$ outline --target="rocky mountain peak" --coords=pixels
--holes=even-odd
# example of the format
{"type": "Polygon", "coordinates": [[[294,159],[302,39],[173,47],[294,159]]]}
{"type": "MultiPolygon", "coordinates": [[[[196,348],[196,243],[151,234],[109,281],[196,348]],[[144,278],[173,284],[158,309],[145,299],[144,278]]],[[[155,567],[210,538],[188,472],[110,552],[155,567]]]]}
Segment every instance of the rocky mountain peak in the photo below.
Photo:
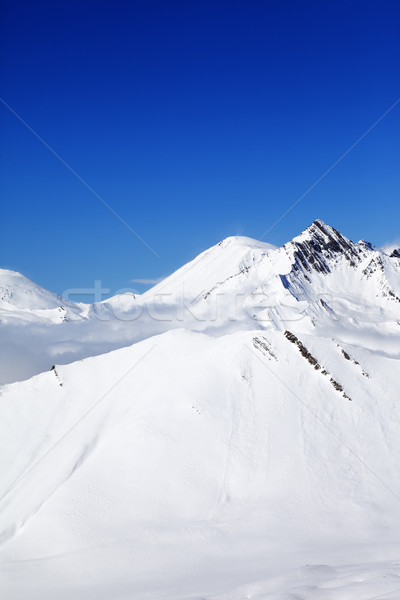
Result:
{"type": "Polygon", "coordinates": [[[294,270],[301,270],[310,272],[315,271],[322,273],[330,273],[332,264],[344,256],[353,267],[359,262],[359,257],[354,243],[332,227],[328,225],[318,218],[305,230],[298,236],[292,239],[289,243],[284,246],[287,251],[293,252],[294,264],[294,270]]]}

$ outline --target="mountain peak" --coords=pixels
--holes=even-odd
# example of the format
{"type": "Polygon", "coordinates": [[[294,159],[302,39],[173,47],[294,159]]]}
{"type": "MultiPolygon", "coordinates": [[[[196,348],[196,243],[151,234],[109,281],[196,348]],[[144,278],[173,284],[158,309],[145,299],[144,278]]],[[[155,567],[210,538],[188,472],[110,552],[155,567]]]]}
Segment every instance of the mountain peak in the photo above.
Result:
{"type": "Polygon", "coordinates": [[[315,226],[319,227],[323,229],[333,229],[332,227],[327,224],[321,219],[315,219],[310,227],[315,226]]]}
{"type": "Polygon", "coordinates": [[[352,241],[347,238],[334,228],[328,225],[320,219],[317,219],[298,236],[297,236],[284,246],[294,248],[295,270],[299,269],[309,271],[315,270],[324,273],[329,273],[331,270],[330,266],[334,262],[341,256],[345,256],[353,267],[359,259],[355,246],[352,241]]]}
{"type": "Polygon", "coordinates": [[[320,235],[323,234],[323,235],[335,237],[340,236],[341,238],[348,239],[343,236],[333,227],[329,225],[320,219],[315,219],[313,222],[303,233],[308,232],[311,234],[315,234],[316,233],[320,235]]]}
{"type": "Polygon", "coordinates": [[[236,235],[227,237],[220,241],[216,246],[224,248],[231,245],[240,248],[238,247],[256,248],[263,249],[269,251],[277,247],[267,242],[260,241],[246,236],[236,235]]]}

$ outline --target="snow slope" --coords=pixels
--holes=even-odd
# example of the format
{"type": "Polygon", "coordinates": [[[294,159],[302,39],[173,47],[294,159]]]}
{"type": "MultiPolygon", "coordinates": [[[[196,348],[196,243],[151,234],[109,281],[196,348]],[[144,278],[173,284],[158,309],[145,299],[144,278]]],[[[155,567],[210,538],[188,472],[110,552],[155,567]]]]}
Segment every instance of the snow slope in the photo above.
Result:
{"type": "MultiPolygon", "coordinates": [[[[25,332],[25,370],[43,371],[30,379],[0,387],[0,579],[4,598],[75,599],[252,600],[363,600],[400,598],[400,368],[400,260],[363,242],[354,244],[318,220],[304,232],[280,249],[244,238],[230,238],[206,252],[141,297],[117,297],[97,305],[67,306],[69,317],[59,322],[26,305],[23,287],[14,308],[2,307],[3,340],[25,332]],[[53,369],[33,357],[40,343],[46,360],[59,356],[53,369]],[[85,359],[61,365],[71,356],[85,359]],[[140,306],[142,311],[136,319],[128,318],[140,306]]],[[[43,311],[57,310],[51,294],[43,311]]]]}
{"type": "Polygon", "coordinates": [[[7,310],[20,309],[21,311],[50,310],[59,307],[63,302],[62,298],[44,289],[22,275],[16,272],[4,269],[0,269],[0,302],[3,310],[7,310]]]}
{"type": "MultiPolygon", "coordinates": [[[[2,496],[10,490],[1,504],[2,567],[6,597],[24,598],[27,577],[37,598],[107,598],[103,584],[114,590],[112,597],[156,598],[207,597],[266,579],[260,589],[271,587],[270,573],[306,568],[306,564],[334,564],[316,576],[336,582],[335,568],[344,562],[387,561],[399,552],[400,445],[399,370],[393,368],[393,359],[375,356],[360,348],[346,346],[350,361],[333,341],[302,337],[302,342],[322,366],[319,371],[282,332],[248,332],[215,338],[184,331],[173,331],[121,350],[61,367],[27,381],[3,387],[0,421],[2,496]],[[350,400],[330,383],[333,376],[343,387],[350,400]],[[92,406],[96,407],[66,436],[67,432],[92,406]],[[87,577],[94,589],[88,596],[87,577]],[[54,451],[46,454],[60,440],[54,451]]],[[[352,581],[353,595],[341,597],[361,598],[365,582],[352,581]]],[[[398,586],[400,572],[392,566],[392,575],[398,586]]],[[[329,592],[321,590],[319,598],[330,598],[329,592]]]]}
{"type": "Polygon", "coordinates": [[[142,296],[127,293],[91,305],[75,304],[44,290],[18,273],[0,269],[0,325],[2,334],[0,340],[0,382],[7,383],[24,379],[47,369],[55,362],[66,363],[121,347],[173,328],[180,328],[184,325],[202,330],[210,315],[201,315],[201,323],[191,312],[191,307],[185,306],[203,291],[211,288],[234,273],[238,272],[256,258],[270,251],[274,246],[243,237],[231,237],[207,250],[142,296]],[[6,302],[1,302],[3,296],[6,302]]]}

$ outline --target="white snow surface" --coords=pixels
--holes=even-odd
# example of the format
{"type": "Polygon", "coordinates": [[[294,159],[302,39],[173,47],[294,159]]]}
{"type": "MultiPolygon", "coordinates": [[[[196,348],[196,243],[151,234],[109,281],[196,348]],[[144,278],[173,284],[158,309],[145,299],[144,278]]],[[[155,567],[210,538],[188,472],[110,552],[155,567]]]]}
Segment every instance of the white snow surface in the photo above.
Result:
{"type": "Polygon", "coordinates": [[[0,270],[1,385],[0,392],[0,590],[6,599],[125,600],[380,600],[400,598],[400,259],[363,241],[355,244],[321,221],[317,221],[281,249],[243,237],[226,238],[141,296],[123,295],[92,305],[69,303],[16,273],[0,270]]]}

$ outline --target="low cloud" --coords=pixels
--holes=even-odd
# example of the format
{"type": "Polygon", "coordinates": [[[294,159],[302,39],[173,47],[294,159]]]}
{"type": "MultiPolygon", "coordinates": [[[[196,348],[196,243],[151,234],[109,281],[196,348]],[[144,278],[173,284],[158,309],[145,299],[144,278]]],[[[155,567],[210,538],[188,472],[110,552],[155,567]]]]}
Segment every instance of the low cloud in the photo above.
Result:
{"type": "Polygon", "coordinates": [[[384,245],[382,248],[382,249],[385,253],[389,254],[394,251],[392,250],[399,249],[400,247],[400,238],[388,243],[384,244],[384,245]]]}
{"type": "Polygon", "coordinates": [[[135,278],[130,280],[131,283],[136,283],[148,285],[154,285],[160,283],[164,278],[165,277],[161,277],[157,278],[135,278]]]}

